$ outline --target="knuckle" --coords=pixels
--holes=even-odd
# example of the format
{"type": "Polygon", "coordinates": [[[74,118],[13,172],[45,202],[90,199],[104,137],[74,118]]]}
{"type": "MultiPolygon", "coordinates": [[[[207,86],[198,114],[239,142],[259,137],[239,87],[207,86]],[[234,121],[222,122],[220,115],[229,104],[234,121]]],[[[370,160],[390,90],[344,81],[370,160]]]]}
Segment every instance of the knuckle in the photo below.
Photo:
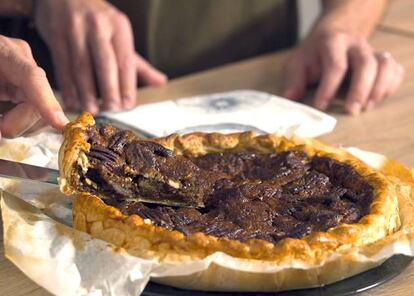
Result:
{"type": "Polygon", "coordinates": [[[32,51],[30,46],[26,41],[19,39],[16,40],[17,45],[21,48],[24,54],[32,56],[30,55],[32,55],[32,51]]]}
{"type": "Polygon", "coordinates": [[[367,40],[364,38],[360,36],[355,36],[353,37],[354,41],[354,44],[359,47],[366,48],[370,48],[370,46],[367,40]]]}
{"type": "Polygon", "coordinates": [[[337,31],[333,32],[328,33],[326,37],[327,41],[326,41],[328,45],[333,46],[335,46],[339,44],[343,44],[346,40],[347,39],[347,35],[345,33],[337,31]]]}
{"type": "Polygon", "coordinates": [[[377,59],[378,64],[382,66],[383,67],[392,67],[395,62],[390,58],[379,58],[381,59],[377,59]]]}
{"type": "Polygon", "coordinates": [[[334,51],[330,51],[326,56],[327,60],[327,62],[332,69],[336,71],[346,71],[348,66],[348,64],[346,58],[340,54],[334,51]]]}
{"type": "Polygon", "coordinates": [[[119,24],[126,26],[129,26],[130,23],[128,18],[125,14],[121,12],[117,12],[115,15],[116,15],[116,20],[117,20],[119,24]]]}
{"type": "Polygon", "coordinates": [[[40,67],[36,65],[28,65],[26,69],[26,74],[28,79],[30,80],[34,80],[45,79],[46,77],[46,72],[40,67]]]}
{"type": "Polygon", "coordinates": [[[69,30],[71,33],[78,34],[81,30],[83,26],[83,18],[81,15],[77,14],[74,14],[70,16],[69,21],[69,30]]]}
{"type": "Polygon", "coordinates": [[[378,65],[378,62],[374,55],[373,51],[365,48],[357,48],[355,54],[357,61],[358,65],[364,68],[371,68],[376,69],[378,65]]]}
{"type": "Polygon", "coordinates": [[[331,62],[332,64],[332,69],[338,72],[345,72],[347,69],[347,63],[345,59],[337,58],[339,57],[334,57],[331,62]]]}
{"type": "Polygon", "coordinates": [[[107,18],[105,14],[101,12],[89,12],[86,17],[89,26],[90,25],[92,29],[92,30],[97,31],[101,30],[102,28],[106,23],[107,22],[107,18]]]}

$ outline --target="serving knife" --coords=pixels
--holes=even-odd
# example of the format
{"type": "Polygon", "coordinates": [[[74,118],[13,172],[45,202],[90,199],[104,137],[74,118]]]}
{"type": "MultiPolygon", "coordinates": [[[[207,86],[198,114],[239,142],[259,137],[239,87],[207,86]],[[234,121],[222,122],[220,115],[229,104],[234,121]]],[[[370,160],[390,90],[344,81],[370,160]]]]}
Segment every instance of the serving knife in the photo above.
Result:
{"type": "Polygon", "coordinates": [[[0,159],[0,177],[12,179],[18,179],[28,181],[34,181],[58,185],[57,177],[59,176],[59,171],[55,169],[51,169],[49,168],[36,166],[8,160],[0,159]]]}

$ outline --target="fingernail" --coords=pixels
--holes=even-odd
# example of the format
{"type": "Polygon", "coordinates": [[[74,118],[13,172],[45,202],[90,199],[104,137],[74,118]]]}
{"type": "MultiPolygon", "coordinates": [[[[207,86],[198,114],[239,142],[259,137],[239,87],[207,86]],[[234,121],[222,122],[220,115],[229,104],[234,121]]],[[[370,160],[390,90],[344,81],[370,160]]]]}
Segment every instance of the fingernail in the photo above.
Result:
{"type": "Polygon", "coordinates": [[[119,105],[117,103],[113,102],[110,102],[112,103],[107,103],[109,104],[105,105],[105,110],[110,111],[116,111],[120,109],[119,105]]]}
{"type": "Polygon", "coordinates": [[[58,124],[58,125],[63,127],[65,125],[69,122],[69,120],[63,112],[59,111],[57,113],[56,111],[55,117],[58,124]]]}
{"type": "Polygon", "coordinates": [[[348,108],[349,112],[353,115],[358,115],[360,113],[361,109],[361,104],[358,102],[354,102],[350,103],[350,104],[348,108]]]}
{"type": "Polygon", "coordinates": [[[110,109],[113,110],[119,110],[120,108],[119,104],[115,103],[111,104],[110,105],[110,109]]]}
{"type": "Polygon", "coordinates": [[[328,105],[328,103],[323,101],[321,102],[315,102],[314,106],[318,109],[324,111],[327,109],[328,105]]]}
{"type": "Polygon", "coordinates": [[[124,104],[124,107],[127,108],[131,108],[135,107],[135,102],[137,102],[133,99],[130,98],[132,97],[124,97],[122,100],[124,104]]]}
{"type": "Polygon", "coordinates": [[[299,95],[297,91],[293,89],[288,89],[284,91],[282,96],[289,99],[294,100],[298,100],[300,95],[299,95]]]}
{"type": "Polygon", "coordinates": [[[87,103],[86,110],[89,112],[93,114],[96,114],[99,110],[97,106],[95,105],[97,104],[90,103],[88,105],[87,103]]]}

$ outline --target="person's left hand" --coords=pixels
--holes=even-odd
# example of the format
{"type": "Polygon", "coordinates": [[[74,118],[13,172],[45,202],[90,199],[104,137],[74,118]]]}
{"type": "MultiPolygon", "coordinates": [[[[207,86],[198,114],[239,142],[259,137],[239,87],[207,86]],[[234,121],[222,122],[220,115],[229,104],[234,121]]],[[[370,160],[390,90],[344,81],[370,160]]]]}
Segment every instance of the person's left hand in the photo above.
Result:
{"type": "Polygon", "coordinates": [[[338,90],[348,71],[351,73],[350,85],[346,95],[344,108],[347,113],[358,114],[362,111],[370,110],[398,89],[404,77],[404,69],[388,52],[375,52],[366,39],[347,32],[326,30],[314,32],[297,47],[285,64],[285,79],[283,96],[296,100],[304,97],[307,86],[317,83],[318,87],[314,98],[314,106],[322,110],[327,108],[338,90]]]}

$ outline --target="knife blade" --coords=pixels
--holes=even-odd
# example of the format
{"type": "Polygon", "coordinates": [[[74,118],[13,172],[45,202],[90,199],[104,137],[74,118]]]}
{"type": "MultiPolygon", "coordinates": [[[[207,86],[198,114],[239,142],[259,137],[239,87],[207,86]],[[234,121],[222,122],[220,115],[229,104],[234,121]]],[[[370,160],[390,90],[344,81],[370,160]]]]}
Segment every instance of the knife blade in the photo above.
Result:
{"type": "Polygon", "coordinates": [[[23,180],[38,181],[42,182],[56,185],[58,184],[57,177],[60,175],[58,170],[26,164],[18,162],[2,159],[0,159],[0,177],[23,180]]]}

